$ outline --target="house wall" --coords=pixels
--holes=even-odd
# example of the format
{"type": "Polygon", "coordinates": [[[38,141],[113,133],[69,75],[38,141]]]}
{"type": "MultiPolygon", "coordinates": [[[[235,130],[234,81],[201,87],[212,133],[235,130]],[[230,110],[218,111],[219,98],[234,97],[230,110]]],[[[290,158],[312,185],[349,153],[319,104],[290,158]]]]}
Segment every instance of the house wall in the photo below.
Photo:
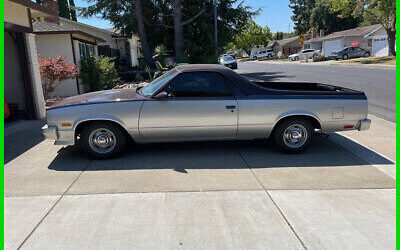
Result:
{"type": "Polygon", "coordinates": [[[30,27],[30,24],[28,16],[28,9],[25,7],[12,2],[6,0],[4,3],[4,21],[6,22],[15,24],[27,27],[30,27]]]}
{"type": "MultiPolygon", "coordinates": [[[[71,39],[70,34],[51,34],[49,35],[36,35],[36,42],[38,54],[39,57],[52,57],[60,55],[64,56],[69,63],[74,63],[72,48],[71,39]]],[[[76,83],[76,79],[70,79],[60,82],[51,96],[56,97],[54,96],[66,97],[76,95],[78,94],[76,83]]]]}
{"type": "Polygon", "coordinates": [[[42,86],[41,84],[40,71],[38,61],[37,47],[36,44],[35,35],[30,33],[26,33],[25,36],[28,56],[29,64],[29,68],[31,80],[33,84],[32,90],[33,92],[33,98],[35,99],[34,104],[35,102],[36,117],[40,119],[46,117],[45,109],[45,105],[42,86]]]}
{"type": "Polygon", "coordinates": [[[322,42],[312,42],[310,43],[305,43],[303,47],[305,49],[309,49],[322,50],[322,42]]]}

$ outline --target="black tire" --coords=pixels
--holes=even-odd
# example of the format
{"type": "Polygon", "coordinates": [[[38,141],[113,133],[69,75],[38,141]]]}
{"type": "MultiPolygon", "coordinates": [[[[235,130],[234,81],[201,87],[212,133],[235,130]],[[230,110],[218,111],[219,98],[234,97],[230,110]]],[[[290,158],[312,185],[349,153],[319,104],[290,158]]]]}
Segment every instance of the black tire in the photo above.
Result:
{"type": "Polygon", "coordinates": [[[310,145],[315,133],[314,128],[312,124],[309,120],[301,118],[288,118],[279,123],[275,129],[273,134],[276,146],[280,151],[284,153],[295,154],[304,152],[310,145]],[[289,136],[287,136],[291,129],[293,133],[297,133],[301,130],[302,137],[300,137],[301,143],[300,142],[296,145],[289,142],[290,136],[294,136],[297,134],[292,134],[289,136]]]}
{"type": "Polygon", "coordinates": [[[368,52],[367,51],[364,55],[364,57],[370,57],[370,53],[368,52]]]}
{"type": "Polygon", "coordinates": [[[347,54],[344,54],[342,57],[343,60],[347,60],[349,58],[347,54]]]}
{"type": "Polygon", "coordinates": [[[254,58],[253,56],[253,60],[257,60],[257,59],[256,55],[254,58]]]}
{"type": "Polygon", "coordinates": [[[299,57],[295,57],[294,60],[294,61],[298,61],[299,59],[299,57]]]}
{"type": "Polygon", "coordinates": [[[319,56],[317,54],[313,54],[312,58],[315,59],[319,56]]]}
{"type": "Polygon", "coordinates": [[[122,153],[126,146],[126,137],[124,133],[118,125],[112,123],[102,122],[93,123],[85,127],[82,132],[80,140],[82,149],[87,153],[93,158],[98,159],[105,159],[114,157],[122,153]],[[104,138],[108,138],[108,141],[111,146],[102,150],[101,146],[96,147],[96,145],[102,144],[97,142],[101,139],[104,140],[104,138]],[[97,133],[97,136],[94,134],[92,133],[97,133]],[[97,138],[97,140],[93,139],[97,138]]]}

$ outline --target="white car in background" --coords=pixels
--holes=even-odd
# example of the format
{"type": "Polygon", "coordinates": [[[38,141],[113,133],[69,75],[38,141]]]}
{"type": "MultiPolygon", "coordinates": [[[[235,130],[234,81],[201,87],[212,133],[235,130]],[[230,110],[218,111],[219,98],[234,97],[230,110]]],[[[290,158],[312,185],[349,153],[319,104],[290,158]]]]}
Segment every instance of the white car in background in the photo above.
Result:
{"type": "Polygon", "coordinates": [[[321,51],[319,50],[309,49],[305,49],[300,51],[295,54],[293,54],[288,57],[291,61],[295,61],[307,59],[314,59],[320,56],[321,55],[321,51]]]}
{"type": "Polygon", "coordinates": [[[266,50],[261,50],[251,55],[250,59],[253,60],[257,60],[269,58],[269,59],[275,57],[275,53],[273,49],[268,49],[266,50]]]}

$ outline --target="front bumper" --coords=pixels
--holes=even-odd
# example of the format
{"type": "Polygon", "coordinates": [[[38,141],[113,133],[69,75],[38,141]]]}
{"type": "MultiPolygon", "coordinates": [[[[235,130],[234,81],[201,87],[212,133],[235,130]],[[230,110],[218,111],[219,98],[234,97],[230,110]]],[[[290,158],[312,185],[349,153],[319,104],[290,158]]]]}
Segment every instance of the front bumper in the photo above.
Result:
{"type": "Polygon", "coordinates": [[[235,62],[236,63],[224,64],[224,66],[225,66],[232,69],[236,69],[237,67],[237,63],[235,62]]]}
{"type": "Polygon", "coordinates": [[[44,135],[45,139],[52,140],[56,140],[58,139],[57,128],[56,126],[48,126],[47,124],[42,127],[42,134],[44,135]]]}
{"type": "Polygon", "coordinates": [[[363,119],[365,120],[361,120],[358,126],[358,130],[360,131],[369,130],[371,122],[371,120],[369,119],[363,119]]]}
{"type": "Polygon", "coordinates": [[[55,141],[54,144],[57,145],[74,145],[75,143],[75,135],[74,130],[58,130],[56,126],[50,126],[46,124],[42,128],[42,134],[44,135],[45,139],[55,141]]]}

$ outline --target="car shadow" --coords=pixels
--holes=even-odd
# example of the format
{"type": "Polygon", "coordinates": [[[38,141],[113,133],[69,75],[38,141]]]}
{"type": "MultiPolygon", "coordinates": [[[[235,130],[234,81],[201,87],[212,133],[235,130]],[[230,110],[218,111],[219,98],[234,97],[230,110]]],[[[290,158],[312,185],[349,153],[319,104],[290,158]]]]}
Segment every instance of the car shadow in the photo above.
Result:
{"type": "Polygon", "coordinates": [[[20,155],[32,148],[44,140],[44,137],[41,132],[41,128],[46,122],[42,120],[18,120],[16,121],[9,121],[5,122],[4,131],[4,162],[5,164],[11,161],[16,158],[20,155]]]}
{"type": "Polygon", "coordinates": [[[275,79],[285,78],[285,79],[289,78],[293,78],[295,76],[289,76],[284,73],[286,72],[255,72],[251,73],[240,73],[240,75],[251,80],[255,79],[265,81],[271,81],[275,79]]]}
{"type": "Polygon", "coordinates": [[[317,136],[310,148],[304,153],[295,155],[283,154],[277,151],[271,141],[235,141],[213,142],[169,143],[132,145],[124,154],[113,159],[103,160],[92,160],[88,167],[79,165],[69,164],[65,164],[66,161],[82,158],[82,153],[78,147],[69,146],[60,149],[57,156],[47,168],[57,171],[84,171],[131,170],[158,169],[172,169],[178,172],[186,173],[186,169],[228,169],[253,168],[274,168],[297,167],[332,167],[393,164],[394,163],[367,148],[344,137],[341,138],[358,150],[372,156],[368,162],[361,159],[329,139],[317,136]]]}

